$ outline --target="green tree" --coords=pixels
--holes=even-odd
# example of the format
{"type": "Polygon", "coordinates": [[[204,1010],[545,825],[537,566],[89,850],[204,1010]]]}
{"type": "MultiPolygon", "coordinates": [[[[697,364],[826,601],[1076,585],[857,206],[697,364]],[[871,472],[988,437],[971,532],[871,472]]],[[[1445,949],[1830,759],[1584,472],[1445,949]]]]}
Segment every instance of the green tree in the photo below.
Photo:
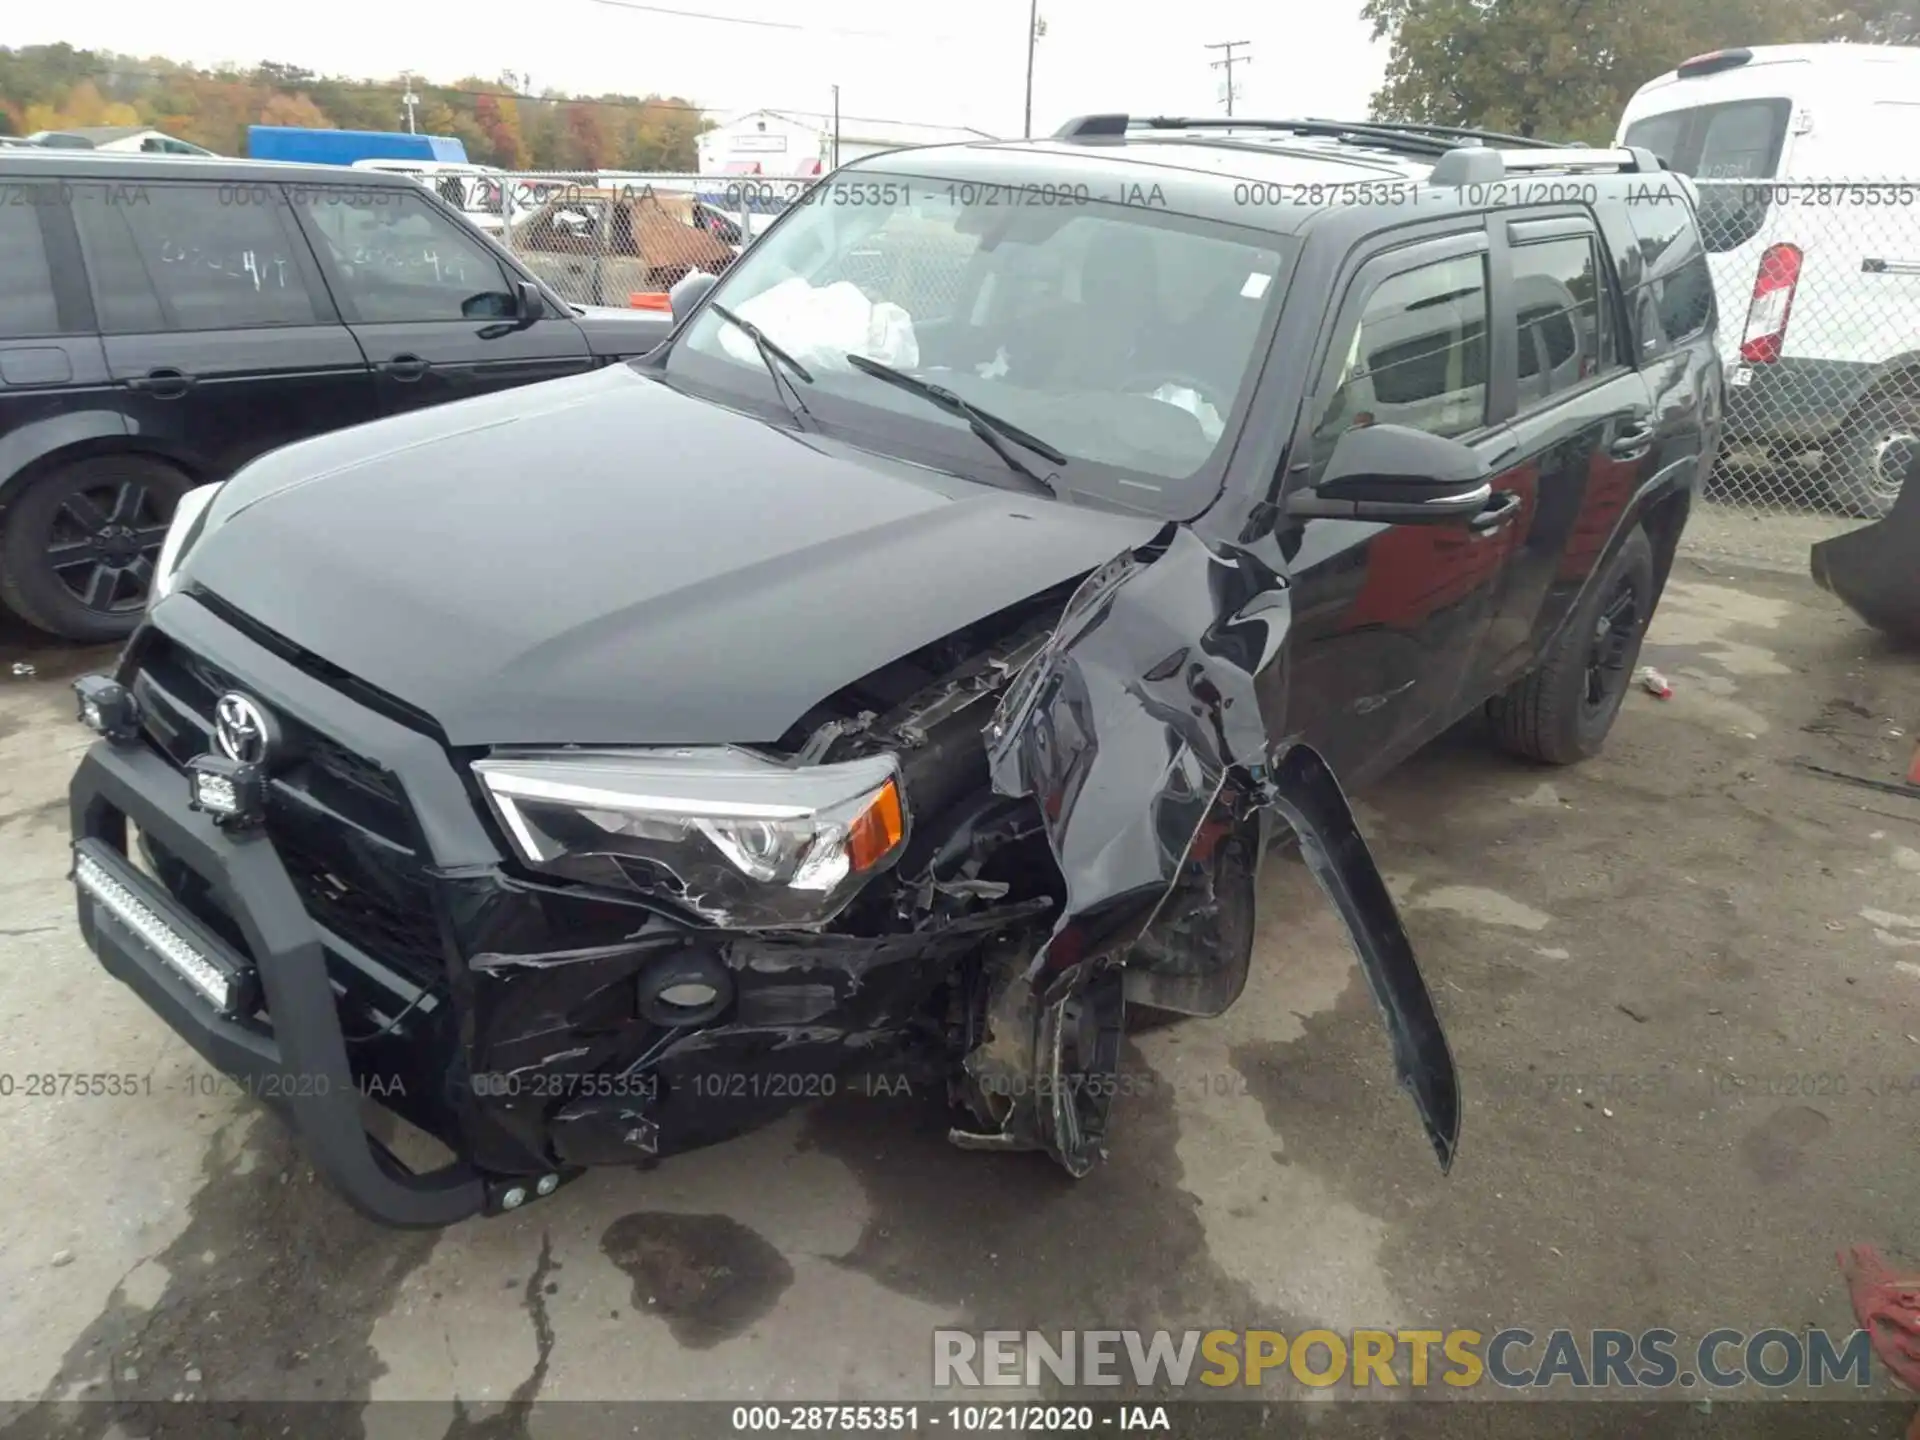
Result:
{"type": "Polygon", "coordinates": [[[1484,128],[1533,137],[1606,143],[1628,98],[1641,85],[1695,53],[1726,45],[1787,43],[1835,38],[1840,24],[1827,0],[1697,0],[1685,5],[1662,5],[1643,0],[1364,0],[1362,11],[1377,38],[1391,38],[1386,81],[1372,99],[1375,118],[1484,128]]]}
{"type": "Polygon", "coordinates": [[[1828,38],[1864,43],[1898,45],[1920,45],[1920,4],[1912,0],[1858,0],[1834,18],[1828,38]]]}

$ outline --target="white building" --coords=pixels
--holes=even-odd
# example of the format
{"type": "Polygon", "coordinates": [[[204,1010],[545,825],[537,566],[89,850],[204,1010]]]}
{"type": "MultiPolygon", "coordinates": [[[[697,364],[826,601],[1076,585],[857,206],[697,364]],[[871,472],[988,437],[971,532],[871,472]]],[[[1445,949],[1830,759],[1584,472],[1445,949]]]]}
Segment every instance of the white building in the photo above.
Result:
{"type": "Polygon", "coordinates": [[[841,119],[836,161],[833,121],[771,110],[758,110],[734,117],[697,137],[700,173],[781,176],[817,175],[862,156],[895,148],[997,139],[975,129],[841,119]]]}

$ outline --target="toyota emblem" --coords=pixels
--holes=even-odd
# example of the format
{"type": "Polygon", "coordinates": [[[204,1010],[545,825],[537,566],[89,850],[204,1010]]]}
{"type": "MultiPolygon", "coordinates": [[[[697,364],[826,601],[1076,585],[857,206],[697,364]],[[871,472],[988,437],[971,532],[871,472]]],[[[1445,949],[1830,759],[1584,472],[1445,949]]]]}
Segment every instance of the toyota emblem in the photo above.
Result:
{"type": "Polygon", "coordinates": [[[262,765],[268,760],[277,739],[275,727],[261,707],[248,697],[236,692],[228,692],[218,700],[215,715],[215,739],[218,749],[228,758],[241,764],[262,765]]]}

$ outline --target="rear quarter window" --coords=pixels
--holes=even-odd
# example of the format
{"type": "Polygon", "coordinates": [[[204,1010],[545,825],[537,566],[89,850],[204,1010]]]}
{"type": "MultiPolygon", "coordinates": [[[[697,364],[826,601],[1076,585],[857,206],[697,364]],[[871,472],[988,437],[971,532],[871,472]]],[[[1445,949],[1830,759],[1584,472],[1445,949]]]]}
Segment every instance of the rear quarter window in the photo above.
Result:
{"type": "Polygon", "coordinates": [[[60,331],[50,269],[41,231],[41,209],[60,200],[60,186],[0,183],[0,340],[21,339],[53,335],[60,331]]]}
{"type": "Polygon", "coordinates": [[[1654,341],[1653,351],[1680,344],[1704,331],[1715,319],[1712,282],[1702,238],[1705,216],[1698,224],[1684,197],[1675,188],[1668,194],[1657,189],[1635,196],[1625,207],[1640,252],[1642,281],[1628,308],[1639,317],[1642,356],[1651,353],[1647,341],[1654,341]]]}

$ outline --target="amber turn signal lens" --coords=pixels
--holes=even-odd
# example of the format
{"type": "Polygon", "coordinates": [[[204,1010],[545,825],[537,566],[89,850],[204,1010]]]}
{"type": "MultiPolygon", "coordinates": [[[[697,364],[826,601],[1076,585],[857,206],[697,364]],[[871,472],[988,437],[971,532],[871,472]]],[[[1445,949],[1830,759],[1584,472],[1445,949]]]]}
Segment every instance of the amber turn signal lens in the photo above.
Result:
{"type": "Polygon", "coordinates": [[[904,832],[902,804],[896,783],[889,779],[877,793],[869,806],[851,825],[847,845],[848,857],[855,872],[864,872],[880,862],[899,844],[904,832]]]}
{"type": "Polygon", "coordinates": [[[631,292],[629,298],[630,308],[663,312],[670,312],[671,304],[669,295],[663,292],[631,292]]]}

